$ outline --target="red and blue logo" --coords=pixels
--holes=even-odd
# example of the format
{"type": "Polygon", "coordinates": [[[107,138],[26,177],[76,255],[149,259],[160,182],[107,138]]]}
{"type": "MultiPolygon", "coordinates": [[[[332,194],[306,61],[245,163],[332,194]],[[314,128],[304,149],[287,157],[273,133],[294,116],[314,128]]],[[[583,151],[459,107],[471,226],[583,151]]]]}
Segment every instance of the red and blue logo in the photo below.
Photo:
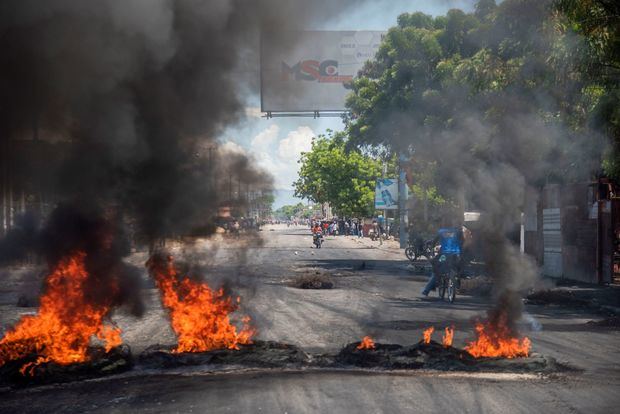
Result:
{"type": "Polygon", "coordinates": [[[302,60],[291,66],[284,62],[281,65],[281,79],[287,81],[293,78],[297,81],[317,81],[321,83],[340,83],[349,82],[354,78],[351,75],[341,76],[338,71],[338,61],[334,60],[326,60],[322,61],[314,60],[302,60]]]}

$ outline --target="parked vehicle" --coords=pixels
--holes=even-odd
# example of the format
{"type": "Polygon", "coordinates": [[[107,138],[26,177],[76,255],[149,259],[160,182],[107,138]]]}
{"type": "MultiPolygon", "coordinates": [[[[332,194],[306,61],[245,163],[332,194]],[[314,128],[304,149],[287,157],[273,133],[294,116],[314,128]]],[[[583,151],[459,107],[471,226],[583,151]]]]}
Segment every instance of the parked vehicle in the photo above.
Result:
{"type": "Polygon", "coordinates": [[[377,240],[379,236],[375,231],[375,230],[371,228],[371,229],[368,230],[368,237],[373,241],[377,240]]]}
{"type": "Polygon", "coordinates": [[[423,255],[428,261],[434,258],[436,254],[435,248],[435,244],[433,240],[428,240],[424,241],[421,239],[417,239],[413,241],[410,240],[408,246],[405,250],[406,257],[412,262],[418,259],[423,255]]]}

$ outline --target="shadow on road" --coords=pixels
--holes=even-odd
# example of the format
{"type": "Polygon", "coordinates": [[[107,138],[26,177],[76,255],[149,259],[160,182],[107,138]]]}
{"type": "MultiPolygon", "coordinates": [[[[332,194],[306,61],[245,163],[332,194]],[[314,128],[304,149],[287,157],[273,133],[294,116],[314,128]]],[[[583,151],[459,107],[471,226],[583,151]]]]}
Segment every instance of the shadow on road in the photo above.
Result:
{"type": "Polygon", "coordinates": [[[309,261],[307,263],[313,263],[313,266],[328,269],[350,270],[354,271],[375,270],[390,270],[390,274],[395,274],[406,275],[410,274],[404,265],[409,261],[405,259],[401,261],[392,260],[346,259],[322,259],[309,261]]]}

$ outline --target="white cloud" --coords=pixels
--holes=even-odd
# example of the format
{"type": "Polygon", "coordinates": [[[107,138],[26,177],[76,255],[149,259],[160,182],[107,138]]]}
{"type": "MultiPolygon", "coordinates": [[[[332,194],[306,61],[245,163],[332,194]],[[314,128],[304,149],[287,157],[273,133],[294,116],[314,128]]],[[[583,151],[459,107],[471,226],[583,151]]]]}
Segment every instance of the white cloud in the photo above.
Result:
{"type": "Polygon", "coordinates": [[[312,139],[315,135],[311,128],[307,126],[301,126],[292,131],[279,143],[278,152],[279,157],[284,160],[296,162],[302,152],[308,152],[311,148],[312,139]]]}
{"type": "Polygon", "coordinates": [[[299,166],[297,162],[302,152],[311,150],[312,138],[316,135],[309,126],[301,126],[289,132],[283,139],[279,140],[281,129],[277,124],[273,123],[258,133],[251,139],[249,144],[242,146],[230,139],[222,144],[222,150],[241,153],[254,157],[259,165],[273,175],[275,188],[279,190],[292,190],[292,184],[296,179],[299,166]]]}
{"type": "Polygon", "coordinates": [[[269,151],[270,147],[277,138],[280,130],[278,125],[272,124],[266,129],[257,134],[251,141],[251,148],[256,151],[269,151]]]}

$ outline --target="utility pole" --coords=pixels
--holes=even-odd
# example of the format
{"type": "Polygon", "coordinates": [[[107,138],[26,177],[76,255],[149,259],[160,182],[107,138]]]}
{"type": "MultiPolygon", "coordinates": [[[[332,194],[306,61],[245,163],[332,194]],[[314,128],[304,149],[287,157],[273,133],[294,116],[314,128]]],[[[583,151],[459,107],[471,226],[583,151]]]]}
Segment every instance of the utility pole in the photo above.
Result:
{"type": "Polygon", "coordinates": [[[210,186],[209,190],[214,193],[216,181],[215,180],[215,175],[216,169],[213,163],[214,163],[213,156],[213,152],[216,148],[214,146],[210,146],[206,149],[208,150],[209,170],[209,186],[210,186]]]}
{"type": "Polygon", "coordinates": [[[409,159],[401,153],[399,156],[399,173],[398,186],[399,192],[398,196],[399,210],[399,236],[400,248],[403,249],[407,248],[408,230],[407,196],[408,192],[404,165],[409,159]]]}

